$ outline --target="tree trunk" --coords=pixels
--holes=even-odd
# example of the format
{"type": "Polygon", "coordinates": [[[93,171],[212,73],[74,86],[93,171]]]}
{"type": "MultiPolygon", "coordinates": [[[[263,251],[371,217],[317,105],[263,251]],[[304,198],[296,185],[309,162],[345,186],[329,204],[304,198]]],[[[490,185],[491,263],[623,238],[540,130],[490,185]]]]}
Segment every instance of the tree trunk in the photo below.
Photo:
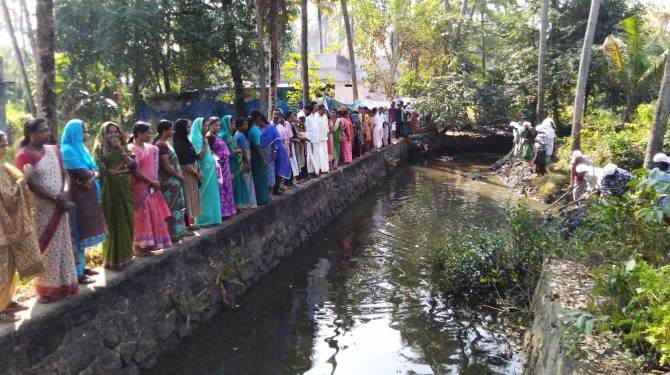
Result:
{"type": "Polygon", "coordinates": [[[256,27],[258,50],[257,62],[258,66],[258,79],[259,91],[260,109],[263,114],[267,112],[268,97],[267,87],[267,73],[265,61],[266,56],[264,44],[264,30],[263,28],[266,10],[263,4],[263,0],[255,0],[256,27]]]}
{"type": "MultiPolygon", "coordinates": [[[[323,29],[322,14],[320,1],[316,3],[317,7],[318,28],[319,36],[319,53],[323,53],[324,44],[323,41],[323,29]]],[[[306,13],[307,8],[305,3],[304,8],[306,13]]],[[[304,0],[302,1],[306,3],[306,1],[304,0]]],[[[305,22],[306,25],[306,21],[302,21],[305,22]]],[[[306,26],[305,29],[307,28],[306,26]]]]}
{"type": "Polygon", "coordinates": [[[269,28],[270,58],[270,78],[269,101],[269,111],[277,107],[278,99],[278,89],[277,89],[279,78],[279,43],[277,19],[278,17],[278,9],[276,1],[270,1],[270,6],[268,14],[269,28]]]}
{"type": "MultiPolygon", "coordinates": [[[[308,23],[307,0],[302,0],[301,3],[301,67],[302,89],[303,104],[309,103],[310,99],[309,77],[308,62],[308,23]]],[[[319,10],[319,25],[320,39],[321,37],[320,10],[319,10]]],[[[318,3],[316,9],[320,9],[320,8],[318,3]]]]}
{"type": "Polygon", "coordinates": [[[646,150],[644,163],[646,168],[651,168],[653,163],[653,156],[657,153],[662,151],[666,129],[670,112],[670,51],[668,51],[665,61],[665,67],[660,89],[659,96],[657,101],[656,110],[653,123],[646,150]]]}
{"type": "Polygon", "coordinates": [[[540,37],[538,57],[538,87],[537,85],[538,93],[536,109],[537,122],[545,118],[545,70],[546,60],[548,25],[549,0],[542,0],[541,9],[541,14],[540,37]]]}
{"type": "Polygon", "coordinates": [[[561,122],[559,112],[559,104],[558,93],[555,85],[552,85],[550,91],[550,97],[552,113],[552,117],[554,121],[557,128],[561,128],[563,124],[561,122]]]}
{"type": "Polygon", "coordinates": [[[36,58],[37,68],[37,116],[45,118],[48,122],[51,128],[51,141],[56,143],[57,125],[56,100],[55,91],[55,38],[54,27],[53,0],[37,0],[36,15],[38,27],[37,32],[37,54],[36,58]]]}
{"type": "Polygon", "coordinates": [[[36,54],[36,44],[34,30],[31,23],[30,14],[25,0],[18,0],[26,22],[27,33],[30,43],[31,47],[31,51],[34,57],[36,54]]]}
{"type": "Polygon", "coordinates": [[[572,140],[572,150],[579,150],[581,145],[581,128],[583,117],[585,102],[586,88],[592,47],[598,16],[600,4],[600,0],[591,0],[591,5],[586,32],[583,45],[578,76],[574,106],[574,111],[571,134],[572,140]]]}
{"type": "Polygon", "coordinates": [[[6,116],[6,102],[7,102],[5,81],[4,72],[4,62],[1,56],[0,58],[0,130],[11,136],[11,134],[7,125],[6,116]]]}
{"type": "Polygon", "coordinates": [[[346,33],[350,64],[351,71],[352,85],[353,97],[354,101],[358,100],[358,90],[356,73],[356,69],[355,56],[353,44],[353,38],[347,6],[347,0],[341,0],[342,15],[343,15],[346,33]]]}
{"type": "Polygon", "coordinates": [[[17,60],[20,69],[21,77],[25,92],[25,98],[28,104],[29,109],[32,114],[36,116],[35,103],[33,99],[32,92],[25,65],[22,52],[19,48],[14,31],[8,7],[7,6],[6,0],[0,0],[0,3],[8,31],[17,60]]]}
{"type": "MultiPolygon", "coordinates": [[[[169,37],[168,35],[166,45],[167,49],[165,53],[161,50],[163,49],[160,41],[157,37],[156,41],[156,45],[159,62],[160,73],[162,76],[163,81],[163,85],[166,94],[171,92],[171,88],[170,69],[169,65],[170,57],[169,59],[170,43],[169,37]]],[[[160,83],[160,77],[158,82],[160,83]]]]}
{"type": "Polygon", "coordinates": [[[463,17],[467,14],[468,6],[468,0],[462,0],[462,2],[460,12],[461,17],[463,17]]]}
{"type": "Polygon", "coordinates": [[[444,4],[445,10],[447,14],[450,13],[451,10],[449,0],[444,0],[444,4]]]}
{"type": "Polygon", "coordinates": [[[481,18],[480,21],[481,43],[481,55],[482,73],[485,77],[486,73],[486,61],[485,28],[485,20],[486,0],[484,0],[482,4],[482,8],[480,10],[480,14],[481,18]]]}
{"type": "Polygon", "coordinates": [[[238,117],[246,116],[245,100],[244,91],[244,86],[243,82],[242,71],[238,65],[233,63],[233,66],[230,66],[232,79],[233,80],[235,101],[235,105],[238,117]]]}

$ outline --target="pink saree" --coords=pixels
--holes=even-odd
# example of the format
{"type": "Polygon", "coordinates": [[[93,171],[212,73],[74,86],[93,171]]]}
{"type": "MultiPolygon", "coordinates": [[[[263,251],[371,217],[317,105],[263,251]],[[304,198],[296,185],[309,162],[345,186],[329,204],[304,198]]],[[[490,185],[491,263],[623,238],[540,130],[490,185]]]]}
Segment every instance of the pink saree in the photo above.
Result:
{"type": "MultiPolygon", "coordinates": [[[[134,247],[149,250],[165,248],[172,246],[169,231],[166,221],[171,216],[171,212],[160,190],[156,191],[150,186],[136,177],[132,177],[132,185],[133,201],[135,209],[134,219],[135,223],[134,240],[134,247]]],[[[158,180],[159,151],[157,147],[146,143],[143,148],[132,143],[131,150],[134,155],[138,164],[138,171],[151,179],[158,180]]]]}

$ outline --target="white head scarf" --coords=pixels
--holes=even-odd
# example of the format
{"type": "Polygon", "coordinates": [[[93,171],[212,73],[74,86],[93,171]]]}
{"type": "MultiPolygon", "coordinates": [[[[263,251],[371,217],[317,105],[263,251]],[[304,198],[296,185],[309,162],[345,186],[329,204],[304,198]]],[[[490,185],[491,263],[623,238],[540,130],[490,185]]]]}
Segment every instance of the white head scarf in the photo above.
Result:
{"type": "Polygon", "coordinates": [[[670,157],[669,157],[664,153],[658,153],[654,155],[653,160],[654,163],[661,163],[661,162],[670,164],[670,157]]]}
{"type": "Polygon", "coordinates": [[[604,176],[609,176],[613,175],[616,171],[618,167],[614,164],[613,163],[609,163],[603,168],[603,172],[604,176]]]}
{"type": "Polygon", "coordinates": [[[540,125],[536,127],[536,131],[544,133],[547,134],[549,137],[554,138],[556,137],[555,129],[555,125],[553,119],[549,118],[547,118],[543,120],[543,121],[540,125]]]}
{"type": "Polygon", "coordinates": [[[585,164],[580,164],[576,166],[576,172],[580,174],[582,173],[589,172],[591,171],[592,167],[585,164]]]}

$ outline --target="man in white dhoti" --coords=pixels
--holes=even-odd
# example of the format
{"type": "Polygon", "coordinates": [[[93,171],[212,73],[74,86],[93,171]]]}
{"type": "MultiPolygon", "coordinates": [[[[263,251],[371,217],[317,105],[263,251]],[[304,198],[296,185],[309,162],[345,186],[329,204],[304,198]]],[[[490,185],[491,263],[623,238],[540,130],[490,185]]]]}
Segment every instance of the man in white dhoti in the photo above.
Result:
{"type": "Polygon", "coordinates": [[[380,113],[377,108],[372,108],[373,122],[373,126],[372,133],[373,143],[376,150],[380,150],[383,145],[383,131],[384,126],[383,119],[380,113]]]}
{"type": "Polygon", "coordinates": [[[319,168],[322,173],[328,173],[329,171],[328,141],[329,140],[328,133],[329,135],[328,114],[324,105],[320,104],[318,107],[317,117],[318,129],[319,133],[318,152],[319,168]]]}
{"type": "Polygon", "coordinates": [[[304,106],[305,120],[306,135],[309,141],[308,148],[306,164],[307,164],[307,169],[309,174],[318,175],[320,172],[320,161],[318,149],[320,136],[318,115],[313,111],[313,106],[309,104],[304,106]]]}

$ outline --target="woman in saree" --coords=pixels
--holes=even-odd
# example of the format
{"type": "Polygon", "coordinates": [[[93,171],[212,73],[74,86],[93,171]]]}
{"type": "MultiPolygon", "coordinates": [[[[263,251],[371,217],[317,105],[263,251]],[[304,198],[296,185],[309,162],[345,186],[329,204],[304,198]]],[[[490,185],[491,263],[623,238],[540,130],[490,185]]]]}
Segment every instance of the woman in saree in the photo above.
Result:
{"type": "Polygon", "coordinates": [[[61,140],[61,153],[64,165],[70,177],[72,199],[77,207],[72,213],[72,233],[77,253],[77,276],[80,284],[87,284],[95,281],[89,276],[97,275],[96,271],[86,268],[85,259],[85,249],[102,243],[105,239],[105,227],[101,204],[102,192],[101,192],[99,168],[93,160],[92,156],[84,143],[86,139],[86,127],[82,120],[75,119],[69,121],[65,126],[61,140]]]}
{"type": "MultiPolygon", "coordinates": [[[[243,152],[239,147],[237,142],[233,134],[236,133],[236,127],[232,120],[232,116],[226,114],[221,121],[221,129],[218,134],[220,138],[224,140],[231,154],[229,161],[230,171],[233,181],[232,187],[233,197],[235,198],[237,193],[236,190],[235,179],[239,179],[242,174],[242,168],[243,152]]],[[[237,207],[237,202],[235,199],[235,204],[237,207]]]]}
{"type": "Polygon", "coordinates": [[[296,129],[294,143],[294,149],[296,150],[299,172],[297,179],[298,183],[302,183],[304,181],[309,179],[308,163],[311,156],[311,148],[307,134],[306,127],[306,120],[304,116],[300,116],[296,124],[296,129]]]}
{"type": "MultiPolygon", "coordinates": [[[[33,277],[44,271],[36,233],[32,197],[23,174],[13,166],[7,163],[0,163],[0,323],[10,323],[20,320],[14,313],[28,309],[28,307],[12,300],[15,291],[17,280],[16,275],[17,271],[22,279],[33,277]]],[[[9,142],[7,135],[0,130],[0,161],[5,159],[9,142]]]]}
{"type": "Polygon", "coordinates": [[[103,244],[103,264],[105,268],[113,270],[121,270],[131,264],[133,259],[134,211],[130,176],[137,167],[136,162],[130,157],[125,148],[126,142],[126,135],[115,122],[104,122],[101,127],[96,138],[93,151],[95,160],[100,169],[102,188],[102,209],[108,231],[107,237],[103,244]]]}
{"type": "Polygon", "coordinates": [[[353,127],[352,147],[353,157],[356,158],[364,155],[364,134],[362,130],[361,116],[358,112],[354,110],[350,117],[353,127]]]}
{"type": "Polygon", "coordinates": [[[131,179],[133,198],[133,203],[135,210],[135,228],[133,245],[136,256],[152,256],[151,251],[171,247],[172,243],[166,221],[171,217],[171,213],[163,196],[158,178],[159,151],[157,147],[149,143],[151,139],[150,124],[141,121],[134,124],[132,140],[128,147],[137,163],[137,168],[131,179]]]}
{"type": "Polygon", "coordinates": [[[203,118],[199,117],[194,120],[190,131],[189,140],[193,146],[195,152],[199,154],[199,169],[202,176],[199,189],[200,199],[200,215],[195,217],[195,224],[203,227],[216,225],[222,223],[221,206],[220,195],[215,160],[205,136],[209,130],[209,124],[204,124],[203,118]]]}
{"type": "MultiPolygon", "coordinates": [[[[280,181],[290,178],[291,169],[290,168],[290,162],[281,135],[274,124],[265,122],[265,125],[262,130],[261,143],[265,154],[266,160],[272,160],[271,164],[273,164],[274,168],[268,168],[268,172],[269,178],[276,174],[280,181]]],[[[270,189],[275,188],[275,194],[280,195],[282,191],[278,189],[279,183],[276,184],[269,180],[268,183],[270,189]]],[[[279,110],[275,110],[273,114],[273,122],[278,123],[281,118],[281,114],[279,110]]]]}
{"type": "Polygon", "coordinates": [[[339,119],[341,119],[342,133],[342,152],[343,162],[346,164],[350,164],[353,159],[353,144],[355,135],[352,122],[348,114],[348,108],[345,106],[341,106],[339,109],[339,119]]]}
{"type": "Polygon", "coordinates": [[[331,132],[333,149],[332,167],[336,169],[338,165],[341,155],[341,137],[342,121],[339,117],[337,112],[334,108],[331,113],[332,129],[332,134],[331,132]]]}
{"type": "Polygon", "coordinates": [[[294,181],[299,176],[300,170],[298,161],[297,150],[295,146],[295,141],[297,137],[297,130],[295,126],[295,117],[292,111],[288,111],[284,117],[284,125],[285,129],[288,139],[285,139],[285,146],[289,153],[289,158],[291,165],[291,176],[290,183],[288,183],[289,187],[293,185],[294,181]]]}
{"type": "Polygon", "coordinates": [[[29,188],[33,192],[36,212],[35,217],[39,247],[45,271],[36,277],[35,284],[40,303],[47,303],[76,294],[79,289],[76,271],[69,215],[69,211],[74,209],[75,205],[70,198],[70,182],[60,157],[57,146],[47,144],[50,137],[50,128],[45,119],[39,118],[26,122],[24,129],[24,138],[15,159],[15,166],[25,174],[29,188]]]}
{"type": "Polygon", "coordinates": [[[266,160],[261,142],[262,129],[258,126],[265,126],[265,122],[260,111],[256,109],[251,112],[248,122],[250,127],[247,133],[247,138],[250,144],[251,150],[251,168],[256,196],[258,205],[267,205],[270,199],[268,185],[268,163],[271,160],[266,160]]]}
{"type": "MultiPolygon", "coordinates": [[[[237,157],[237,145],[233,151],[228,145],[228,142],[219,135],[227,136],[234,142],[230,133],[230,128],[229,124],[230,116],[227,116],[226,131],[223,130],[223,126],[218,117],[210,118],[210,130],[208,134],[208,138],[210,142],[211,149],[220,167],[221,174],[219,187],[220,189],[221,215],[224,218],[233,216],[237,213],[234,199],[233,182],[233,175],[231,172],[231,165],[230,160],[233,156],[237,157]]],[[[239,163],[236,163],[236,168],[239,172],[239,163]]]]}
{"type": "MultiPolygon", "coordinates": [[[[204,156],[207,149],[202,147],[200,154],[196,153],[194,148],[189,139],[190,129],[190,121],[182,118],[175,121],[175,133],[173,139],[174,149],[178,159],[182,172],[183,179],[182,184],[184,195],[186,210],[186,225],[194,223],[196,217],[201,216],[201,208],[199,186],[202,176],[199,169],[199,159],[204,156]]],[[[190,225],[189,229],[194,230],[198,227],[194,225],[190,225]]]]}
{"type": "Polygon", "coordinates": [[[238,209],[256,208],[257,206],[253,179],[251,171],[251,152],[250,145],[245,134],[248,132],[248,124],[245,118],[240,117],[235,120],[235,125],[237,130],[234,136],[237,145],[241,152],[241,159],[242,161],[239,173],[233,178],[233,186],[235,202],[238,209]]]}
{"type": "Polygon", "coordinates": [[[172,242],[178,242],[187,234],[184,216],[185,204],[182,183],[184,180],[177,155],[170,143],[170,139],[175,135],[174,124],[168,120],[161,120],[157,126],[158,135],[154,144],[159,149],[159,166],[158,179],[161,186],[161,191],[171,213],[171,217],[167,220],[168,228],[172,242]]]}

